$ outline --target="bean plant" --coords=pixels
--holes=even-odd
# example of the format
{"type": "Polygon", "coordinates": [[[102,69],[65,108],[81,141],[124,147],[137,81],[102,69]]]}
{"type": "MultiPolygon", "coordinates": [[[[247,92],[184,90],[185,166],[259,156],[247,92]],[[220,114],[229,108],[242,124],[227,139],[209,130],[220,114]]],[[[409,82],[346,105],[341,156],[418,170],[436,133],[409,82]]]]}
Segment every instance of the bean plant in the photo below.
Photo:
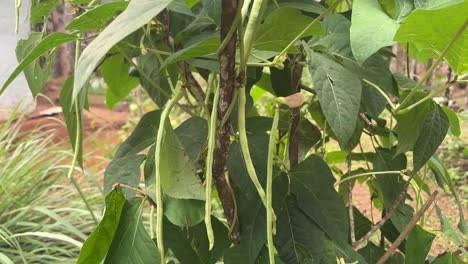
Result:
{"type": "MultiPolygon", "coordinates": [[[[18,45],[20,63],[3,86],[2,92],[19,73],[24,72],[36,97],[50,70],[38,60],[51,57],[58,46],[71,42],[76,46],[74,75],[63,83],[60,99],[74,152],[72,166],[82,166],[82,112],[87,110],[88,83],[98,69],[107,84],[106,103],[111,108],[141,87],[158,108],[143,115],[134,130],[119,147],[104,174],[106,210],[99,224],[83,245],[78,263],[379,263],[462,263],[468,256],[464,248],[466,228],[462,200],[457,194],[443,162],[437,157],[436,150],[448,133],[459,137],[461,132],[457,114],[431,99],[452,86],[467,80],[468,66],[467,1],[461,0],[353,0],[134,0],[128,1],[70,0],[76,17],[66,26],[67,32],[35,33],[18,45]],[[393,45],[401,45],[411,57],[421,62],[434,61],[425,73],[415,79],[390,69],[393,45]],[[454,228],[438,206],[434,182],[452,194],[459,207],[458,227],[454,228]],[[375,222],[373,213],[363,213],[353,202],[353,188],[360,184],[369,190],[372,206],[382,213],[375,222]],[[426,81],[442,61],[446,61],[456,76],[435,88],[426,86],[426,81]],[[429,255],[435,236],[445,236],[454,243],[452,249],[438,255],[429,255]],[[436,211],[441,221],[441,229],[428,228],[424,220],[429,208],[436,211]]],[[[58,0],[40,0],[33,3],[32,22],[47,25],[49,15],[58,0]]]]}

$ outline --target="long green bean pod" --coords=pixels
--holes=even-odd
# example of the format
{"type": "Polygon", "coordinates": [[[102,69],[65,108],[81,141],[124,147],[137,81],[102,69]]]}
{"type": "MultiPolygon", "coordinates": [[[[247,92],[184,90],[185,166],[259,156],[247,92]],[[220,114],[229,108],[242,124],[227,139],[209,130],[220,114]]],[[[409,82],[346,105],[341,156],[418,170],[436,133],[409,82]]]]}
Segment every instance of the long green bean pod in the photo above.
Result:
{"type": "Polygon", "coordinates": [[[219,97],[220,89],[216,89],[213,102],[213,108],[210,120],[209,126],[208,141],[208,145],[206,163],[205,170],[206,168],[205,177],[205,201],[205,222],[209,244],[210,251],[214,245],[214,237],[213,230],[211,222],[211,214],[212,208],[211,199],[212,195],[213,169],[213,164],[214,154],[217,118],[217,112],[219,97]]]}
{"type": "Polygon", "coordinates": [[[275,264],[275,258],[276,250],[273,243],[273,236],[275,232],[274,228],[276,219],[275,220],[274,212],[272,204],[272,192],[273,170],[273,163],[275,150],[277,141],[276,139],[278,127],[279,119],[279,109],[276,105],[275,109],[275,113],[272,126],[270,133],[268,153],[267,168],[266,193],[266,197],[267,209],[266,211],[267,215],[267,239],[270,264],[275,264]]]}
{"type": "Polygon", "coordinates": [[[245,108],[246,102],[245,87],[243,86],[239,88],[238,103],[238,120],[239,138],[240,144],[248,174],[256,188],[261,200],[266,207],[267,205],[265,196],[265,192],[259,181],[251,158],[250,153],[248,146],[248,141],[246,132],[245,121],[245,108]]]}
{"type": "Polygon", "coordinates": [[[175,90],[174,96],[167,102],[166,106],[161,114],[159,126],[155,146],[155,193],[157,206],[156,215],[156,224],[157,246],[159,250],[160,255],[161,263],[166,263],[164,262],[165,256],[163,238],[163,202],[161,180],[161,176],[164,172],[161,169],[160,163],[161,159],[161,153],[162,141],[165,132],[164,128],[170,113],[172,109],[184,94],[184,90],[179,87],[175,90]]]}
{"type": "MultiPolygon", "coordinates": [[[[266,7],[267,1],[265,0],[254,0],[245,32],[243,40],[244,48],[244,54],[240,54],[242,55],[246,63],[250,54],[254,36],[261,21],[263,16],[264,11],[266,7]]],[[[240,65],[241,70],[245,70],[245,65],[240,65]]]]}

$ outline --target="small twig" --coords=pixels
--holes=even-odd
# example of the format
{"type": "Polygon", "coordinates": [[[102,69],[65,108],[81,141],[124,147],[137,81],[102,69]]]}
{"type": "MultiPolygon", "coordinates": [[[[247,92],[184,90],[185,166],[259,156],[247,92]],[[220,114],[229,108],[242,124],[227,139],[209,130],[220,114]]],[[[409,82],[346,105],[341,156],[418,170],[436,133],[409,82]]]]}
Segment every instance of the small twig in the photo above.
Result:
{"type": "Polygon", "coordinates": [[[317,94],[316,90],[313,89],[302,84],[299,85],[299,86],[301,90],[304,90],[314,95],[318,95],[317,94]]]}
{"type": "Polygon", "coordinates": [[[119,188],[124,188],[135,191],[141,196],[145,198],[150,204],[152,207],[157,208],[157,205],[155,201],[147,194],[142,190],[139,188],[133,187],[126,184],[120,183],[115,183],[112,188],[112,190],[119,188]]]}
{"type": "MultiPolygon", "coordinates": [[[[400,194],[394,202],[391,209],[387,212],[385,214],[379,222],[375,225],[360,239],[354,243],[353,244],[354,248],[366,241],[386,223],[392,216],[399,206],[401,202],[407,193],[410,183],[414,175],[413,173],[408,180],[403,188],[403,189],[400,194]]],[[[401,175],[405,175],[402,172],[401,175]]]]}
{"type": "Polygon", "coordinates": [[[409,223],[400,234],[396,240],[393,243],[389,250],[378,260],[376,264],[383,264],[392,256],[395,251],[408,235],[420,219],[428,209],[434,201],[439,191],[435,190],[423,206],[412,218],[409,223]]]}
{"type": "Polygon", "coordinates": [[[359,115],[361,119],[365,122],[369,129],[371,129],[375,126],[374,125],[368,118],[365,113],[361,112],[360,111],[359,115]]]}

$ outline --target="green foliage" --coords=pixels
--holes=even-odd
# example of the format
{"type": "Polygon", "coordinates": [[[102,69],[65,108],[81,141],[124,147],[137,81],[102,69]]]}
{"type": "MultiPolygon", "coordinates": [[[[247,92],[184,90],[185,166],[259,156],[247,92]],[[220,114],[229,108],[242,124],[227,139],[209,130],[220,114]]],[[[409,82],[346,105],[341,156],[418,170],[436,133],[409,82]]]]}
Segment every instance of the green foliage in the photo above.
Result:
{"type": "MultiPolygon", "coordinates": [[[[419,58],[436,58],[434,66],[446,59],[460,79],[466,79],[468,60],[466,41],[466,1],[399,1],[355,0],[350,7],[342,1],[324,1],[280,0],[270,3],[254,0],[251,9],[231,10],[226,0],[176,1],[131,0],[85,5],[86,1],[73,1],[83,9],[67,27],[73,34],[54,33],[47,36],[35,34],[18,46],[18,57],[23,59],[3,86],[2,91],[21,71],[25,71],[32,93],[36,95],[51,69],[40,66],[39,57],[50,57],[53,49],[66,42],[78,40],[78,35],[94,29],[101,30],[80,56],[74,79],[67,80],[62,90],[61,98],[65,119],[78,161],[82,164],[82,112],[86,107],[86,85],[96,68],[100,68],[108,87],[106,92],[107,104],[111,107],[123,100],[140,85],[159,109],[143,115],[133,131],[117,150],[104,175],[105,216],[83,246],[79,263],[215,263],[219,261],[228,264],[249,263],[377,263],[386,252],[392,254],[387,263],[422,263],[435,258],[434,263],[457,263],[461,260],[451,253],[441,256],[428,256],[435,236],[422,222],[406,234],[405,229],[416,214],[407,201],[415,199],[419,207],[422,203],[421,191],[431,193],[425,173],[431,169],[440,188],[447,186],[459,205],[459,231],[452,229],[447,219],[437,208],[442,225],[442,233],[458,246],[466,244],[463,236],[466,231],[462,205],[446,166],[434,155],[450,129],[451,134],[458,137],[462,133],[457,114],[432,100],[434,88],[423,85],[426,77],[414,81],[390,70],[391,52],[389,48],[396,41],[410,48],[409,54],[419,58]],[[375,206],[389,215],[389,220],[376,231],[371,220],[350,203],[350,192],[357,183],[367,187],[375,206]],[[205,195],[207,168],[211,168],[217,192],[205,195]],[[406,237],[398,252],[388,252],[388,245],[401,235],[406,237]],[[233,33],[230,44],[221,48],[220,29],[233,33]],[[272,206],[263,197],[267,174],[272,192],[272,206]],[[272,127],[272,116],[277,110],[279,118],[278,133],[272,127]],[[210,142],[216,143],[208,148],[208,122],[211,118],[210,142]],[[244,92],[251,92],[253,104],[244,102],[251,97],[244,92]],[[227,17],[229,10],[238,17],[227,17]],[[223,24],[232,20],[239,24],[223,24]],[[213,94],[221,95],[214,101],[213,94]],[[380,236],[382,243],[375,243],[380,236]]],[[[81,241],[47,232],[35,232],[37,236],[64,241],[77,247],[81,241]]],[[[37,6],[35,20],[48,15],[45,8],[37,6]]],[[[86,236],[67,223],[71,233],[82,239],[86,236]]],[[[2,251],[0,260],[13,262],[2,251]]]]}

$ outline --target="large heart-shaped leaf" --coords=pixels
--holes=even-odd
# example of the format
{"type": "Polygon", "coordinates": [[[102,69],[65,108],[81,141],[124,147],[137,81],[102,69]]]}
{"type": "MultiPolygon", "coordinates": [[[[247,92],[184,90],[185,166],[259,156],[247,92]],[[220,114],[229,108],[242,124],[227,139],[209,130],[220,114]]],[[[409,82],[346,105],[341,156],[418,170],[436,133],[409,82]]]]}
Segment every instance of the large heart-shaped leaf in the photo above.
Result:
{"type": "MultiPolygon", "coordinates": [[[[108,166],[105,171],[104,176],[104,192],[108,193],[116,183],[120,183],[125,184],[129,186],[137,188],[139,186],[140,178],[141,173],[140,166],[146,155],[127,155],[122,157],[115,157],[108,166]]],[[[131,190],[125,189],[124,193],[126,197],[132,197],[135,192],[131,190]]]]}
{"type": "Polygon", "coordinates": [[[309,52],[309,70],[323,111],[328,123],[337,137],[340,144],[345,145],[352,135],[356,126],[360,104],[361,94],[361,82],[359,78],[341,65],[322,54],[309,52]]]}
{"type": "Polygon", "coordinates": [[[350,30],[351,48],[354,55],[358,63],[362,64],[368,58],[383,47],[393,45],[393,38],[398,28],[399,24],[385,13],[377,0],[355,0],[353,3],[352,21],[350,30]]]}
{"type": "Polygon", "coordinates": [[[429,232],[425,230],[420,226],[416,225],[415,227],[409,234],[405,244],[405,264],[420,263],[424,263],[431,247],[432,243],[435,238],[435,234],[429,232]]]}
{"type": "Polygon", "coordinates": [[[76,70],[76,77],[74,81],[73,96],[75,98],[102,59],[111,48],[126,37],[150,21],[168,5],[173,0],[160,0],[156,1],[150,0],[136,0],[130,2],[127,8],[108,26],[93,41],[84,51],[79,60],[76,70]]]}
{"type": "Polygon", "coordinates": [[[335,179],[327,165],[321,158],[315,155],[311,155],[290,170],[292,192],[296,195],[299,207],[303,210],[305,214],[309,217],[336,243],[342,245],[346,244],[349,227],[347,216],[347,212],[342,199],[333,186],[335,179]]]}
{"type": "Polygon", "coordinates": [[[163,236],[167,247],[173,251],[180,263],[203,264],[212,264],[217,263],[231,244],[230,240],[228,238],[228,229],[216,218],[212,216],[213,233],[214,231],[215,243],[213,249],[209,250],[209,244],[206,230],[206,226],[203,222],[197,225],[189,228],[175,226],[166,221],[164,225],[165,229],[164,228],[165,235],[163,236]]]}
{"type": "Polygon", "coordinates": [[[462,74],[468,72],[468,40],[467,19],[466,12],[460,12],[460,10],[468,10],[468,1],[463,1],[465,2],[442,9],[432,10],[416,10],[407,17],[396,33],[395,40],[401,43],[411,43],[420,45],[433,50],[431,57],[436,57],[444,50],[454,37],[457,31],[464,27],[465,29],[451,47],[445,56],[445,58],[456,74],[462,74]]]}
{"type": "Polygon", "coordinates": [[[96,228],[90,235],[83,245],[77,263],[80,264],[99,264],[105,257],[111,245],[118,227],[123,208],[124,208],[126,201],[121,189],[115,189],[106,196],[105,200],[106,208],[104,217],[96,228]]]}
{"type": "Polygon", "coordinates": [[[121,215],[118,227],[111,245],[106,257],[104,263],[109,264],[139,264],[154,263],[159,264],[160,262],[159,252],[155,244],[146,231],[141,218],[145,200],[142,198],[133,198],[127,201],[121,215]]]}
{"type": "MultiPolygon", "coordinates": [[[[200,179],[197,174],[194,166],[192,162],[186,154],[184,147],[183,147],[169,122],[167,122],[164,127],[160,161],[161,171],[165,173],[161,177],[161,183],[163,191],[165,194],[174,198],[183,199],[188,199],[205,200],[204,188],[200,179]]],[[[146,188],[152,190],[154,189],[154,146],[150,151],[145,166],[146,184],[146,188]]],[[[160,134],[162,131],[158,131],[160,134]]]]}
{"type": "Polygon", "coordinates": [[[449,126],[449,122],[447,117],[443,111],[437,104],[432,111],[426,116],[421,132],[418,139],[415,144],[413,152],[413,169],[416,173],[430,158],[435,152],[444,139],[448,131],[449,126]]]}
{"type": "Polygon", "coordinates": [[[278,216],[277,226],[278,232],[275,243],[277,247],[280,257],[286,264],[305,263],[335,263],[337,258],[342,258],[348,263],[352,263],[356,261],[359,263],[367,263],[350,245],[346,244],[342,245],[331,240],[321,228],[305,213],[301,209],[294,197],[289,197],[285,203],[282,212],[278,216]]]}
{"type": "Polygon", "coordinates": [[[141,118],[134,130],[130,135],[120,146],[115,154],[115,158],[119,158],[128,155],[133,155],[138,153],[151,145],[155,143],[158,131],[161,112],[160,110],[156,110],[147,113],[141,117],[141,118]]]}

